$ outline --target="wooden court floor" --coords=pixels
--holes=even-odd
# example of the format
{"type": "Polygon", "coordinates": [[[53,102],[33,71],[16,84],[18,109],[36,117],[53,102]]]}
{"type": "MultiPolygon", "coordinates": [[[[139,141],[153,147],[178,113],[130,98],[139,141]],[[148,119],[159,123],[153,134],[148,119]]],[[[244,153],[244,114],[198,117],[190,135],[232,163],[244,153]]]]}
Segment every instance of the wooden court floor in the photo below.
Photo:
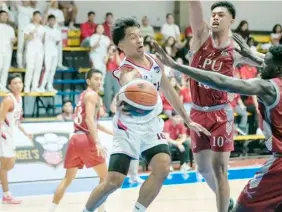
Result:
{"type": "MultiPolygon", "coordinates": [[[[148,209],[147,212],[216,212],[215,197],[205,183],[195,183],[193,184],[188,184],[164,186],[159,195],[148,209]]],[[[30,196],[22,198],[23,202],[21,205],[6,205],[0,204],[0,212],[48,212],[49,207],[52,200],[52,195],[41,195],[39,196],[30,196]]],[[[132,189],[121,189],[111,195],[107,202],[107,212],[131,212],[138,195],[139,188],[132,189]]],[[[85,193],[67,193],[63,199],[56,212],[82,212],[85,203],[89,196],[89,192],[85,193]]],[[[231,190],[231,196],[236,199],[247,181],[248,180],[230,180],[231,190]]]]}

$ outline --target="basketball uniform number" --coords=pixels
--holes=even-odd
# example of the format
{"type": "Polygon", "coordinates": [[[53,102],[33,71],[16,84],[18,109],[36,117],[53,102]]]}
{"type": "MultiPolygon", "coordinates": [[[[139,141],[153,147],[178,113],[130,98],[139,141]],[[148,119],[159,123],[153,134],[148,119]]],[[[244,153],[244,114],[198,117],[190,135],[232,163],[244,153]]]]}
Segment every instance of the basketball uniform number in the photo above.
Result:
{"type": "Polygon", "coordinates": [[[224,138],[222,136],[216,137],[214,135],[213,140],[213,146],[222,147],[224,144],[224,138]]]}
{"type": "Polygon", "coordinates": [[[80,107],[77,107],[76,116],[75,120],[74,120],[77,125],[80,125],[82,122],[82,114],[81,116],[82,111],[82,107],[78,106],[80,107]]]}
{"type": "Polygon", "coordinates": [[[158,140],[165,139],[167,138],[165,137],[164,133],[159,133],[157,134],[158,140]]]}

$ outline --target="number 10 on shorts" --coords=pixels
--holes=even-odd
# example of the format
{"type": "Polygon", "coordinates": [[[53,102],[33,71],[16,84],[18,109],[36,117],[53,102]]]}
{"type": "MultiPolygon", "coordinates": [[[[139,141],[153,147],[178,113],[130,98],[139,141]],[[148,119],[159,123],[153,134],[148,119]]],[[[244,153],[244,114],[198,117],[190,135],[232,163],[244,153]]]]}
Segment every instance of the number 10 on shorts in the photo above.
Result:
{"type": "Polygon", "coordinates": [[[217,136],[213,136],[213,146],[216,147],[222,147],[223,146],[225,142],[224,137],[220,136],[216,137],[217,136]]]}

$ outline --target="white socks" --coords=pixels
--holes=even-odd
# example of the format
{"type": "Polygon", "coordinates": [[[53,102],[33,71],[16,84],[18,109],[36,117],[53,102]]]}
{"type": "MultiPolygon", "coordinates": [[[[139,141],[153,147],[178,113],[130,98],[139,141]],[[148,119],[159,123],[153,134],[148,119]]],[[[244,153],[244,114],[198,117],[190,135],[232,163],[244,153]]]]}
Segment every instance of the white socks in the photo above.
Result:
{"type": "Polygon", "coordinates": [[[138,202],[137,201],[133,210],[133,212],[145,212],[146,210],[146,209],[143,205],[138,202]]]}
{"type": "Polygon", "coordinates": [[[55,212],[57,205],[58,204],[52,203],[51,207],[50,208],[49,212],[55,212]]]}
{"type": "Polygon", "coordinates": [[[4,192],[3,195],[5,197],[11,197],[12,196],[11,192],[7,191],[8,192],[4,192]]]}

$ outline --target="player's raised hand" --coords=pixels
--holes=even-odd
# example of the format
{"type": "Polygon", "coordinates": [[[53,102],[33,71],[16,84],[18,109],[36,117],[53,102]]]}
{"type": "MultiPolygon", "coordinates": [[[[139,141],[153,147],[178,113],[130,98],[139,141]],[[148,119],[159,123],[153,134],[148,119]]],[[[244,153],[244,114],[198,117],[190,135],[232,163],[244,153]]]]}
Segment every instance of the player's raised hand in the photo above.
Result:
{"type": "Polygon", "coordinates": [[[199,124],[198,124],[194,122],[189,122],[187,125],[190,129],[196,132],[199,137],[201,132],[202,133],[208,136],[209,136],[211,135],[209,131],[205,128],[199,124]]]}
{"type": "Polygon", "coordinates": [[[237,33],[233,33],[232,37],[234,41],[238,44],[240,48],[236,48],[236,47],[234,48],[235,50],[236,51],[244,57],[249,57],[253,55],[253,53],[251,49],[247,44],[243,38],[238,34],[237,33]]]}
{"type": "Polygon", "coordinates": [[[107,151],[105,147],[100,143],[96,143],[97,155],[100,156],[101,156],[105,158],[107,157],[107,151]]]}
{"type": "Polygon", "coordinates": [[[157,53],[156,54],[157,58],[166,66],[173,67],[173,66],[175,63],[175,62],[170,56],[165,53],[165,52],[159,44],[155,41],[152,42],[152,43],[157,53]]]}

